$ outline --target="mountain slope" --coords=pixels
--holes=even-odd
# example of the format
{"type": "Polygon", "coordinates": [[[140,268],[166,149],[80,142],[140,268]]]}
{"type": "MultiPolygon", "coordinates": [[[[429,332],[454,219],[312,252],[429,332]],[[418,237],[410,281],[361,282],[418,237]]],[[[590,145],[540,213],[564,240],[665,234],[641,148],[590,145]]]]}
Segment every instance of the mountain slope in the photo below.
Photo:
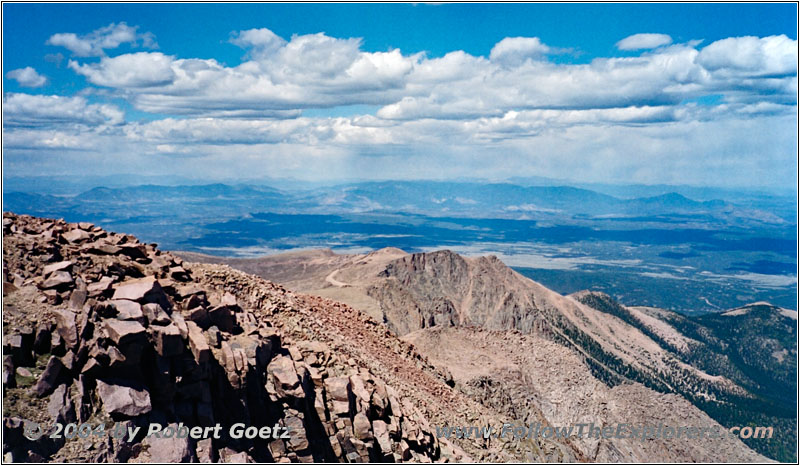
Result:
{"type": "MultiPolygon", "coordinates": [[[[692,393],[699,398],[713,400],[721,395],[748,397],[747,391],[724,376],[710,374],[685,362],[642,330],[621,318],[596,309],[570,297],[562,296],[518,274],[493,257],[465,258],[448,251],[408,255],[394,248],[358,255],[336,255],[329,251],[296,253],[253,259],[224,259],[181,253],[186,259],[225,261],[235,267],[279,281],[291,288],[345,302],[382,321],[394,332],[419,345],[428,358],[453,372],[459,388],[470,394],[478,374],[460,378],[456,375],[463,366],[463,361],[431,342],[449,338],[455,344],[463,337],[465,355],[470,354],[472,337],[467,329],[483,329],[498,332],[495,338],[504,341],[520,333],[540,340],[527,340],[529,351],[536,351],[538,341],[547,341],[559,348],[571,371],[580,375],[575,383],[589,387],[599,382],[612,388],[634,384],[640,396],[627,401],[618,398],[622,392],[612,390],[604,400],[595,400],[598,406],[613,403],[650,414],[654,420],[660,417],[645,400],[660,396],[655,392],[692,393]]],[[[523,417],[544,416],[542,407],[557,402],[559,390],[546,390],[527,382],[516,390],[534,397],[523,417]]],[[[580,447],[579,451],[590,458],[613,458],[628,447],[613,443],[604,450],[580,447]]],[[[481,375],[503,384],[515,379],[487,363],[490,373],[481,375]]],[[[703,415],[683,399],[675,411],[689,417],[703,415]]],[[[533,363],[513,370],[530,373],[542,368],[533,363]]],[[[520,414],[518,407],[500,404],[506,412],[520,414]]],[[[550,422],[568,421],[551,414],[550,422]]],[[[570,383],[564,382],[561,389],[569,391],[570,383]]]]}
{"type": "MultiPolygon", "coordinates": [[[[17,461],[235,461],[414,461],[486,459],[492,461],[511,461],[526,458],[516,445],[489,445],[470,439],[449,441],[435,437],[433,423],[464,426],[477,420],[500,425],[510,419],[449,387],[447,375],[430,365],[412,346],[397,339],[378,323],[345,305],[289,292],[279,286],[223,266],[188,264],[130,236],[107,232],[96,226],[3,214],[4,283],[4,456],[17,461]],[[67,440],[34,442],[23,438],[23,419],[49,425],[56,421],[128,426],[169,425],[205,426],[221,423],[224,433],[235,424],[288,427],[290,440],[247,441],[226,436],[209,441],[180,439],[158,441],[140,436],[125,442],[106,435],[67,440]]],[[[575,460],[574,450],[563,442],[540,440],[529,450],[537,461],[575,460]]]]}

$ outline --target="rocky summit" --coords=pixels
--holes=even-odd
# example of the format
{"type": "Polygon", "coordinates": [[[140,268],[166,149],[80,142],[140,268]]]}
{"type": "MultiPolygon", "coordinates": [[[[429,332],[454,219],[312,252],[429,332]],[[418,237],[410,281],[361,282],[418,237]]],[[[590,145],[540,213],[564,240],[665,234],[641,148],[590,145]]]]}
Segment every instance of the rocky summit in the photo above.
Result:
{"type": "Polygon", "coordinates": [[[276,285],[220,266],[190,267],[180,259],[128,235],[112,233],[89,224],[3,214],[3,370],[4,420],[3,452],[5,461],[108,462],[281,462],[452,461],[472,458],[461,448],[435,437],[429,420],[468,422],[468,414],[479,410],[449,391],[445,375],[436,372],[409,344],[400,342],[374,321],[338,303],[295,295],[276,285]],[[48,428],[57,422],[105,426],[102,435],[28,440],[23,430],[30,421],[48,428]],[[151,424],[176,427],[221,427],[219,438],[174,438],[145,436],[151,424]],[[235,438],[230,429],[236,425],[285,429],[289,435],[276,438],[235,438]],[[133,438],[112,436],[112,426],[140,430],[133,438]],[[410,397],[402,380],[419,382],[410,397]],[[462,410],[455,414],[446,411],[446,405],[462,410]],[[367,348],[353,348],[355,340],[367,348]]]}

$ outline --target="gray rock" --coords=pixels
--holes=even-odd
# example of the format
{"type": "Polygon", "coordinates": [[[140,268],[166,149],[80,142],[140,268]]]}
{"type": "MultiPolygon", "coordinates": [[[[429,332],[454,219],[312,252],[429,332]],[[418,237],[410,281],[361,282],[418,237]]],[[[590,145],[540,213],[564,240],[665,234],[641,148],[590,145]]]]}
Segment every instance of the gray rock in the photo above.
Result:
{"type": "Polygon", "coordinates": [[[69,392],[69,387],[65,384],[61,384],[50,396],[47,407],[47,411],[51,419],[55,422],[65,424],[75,422],[77,418],[74,404],[69,392]]]}
{"type": "Polygon", "coordinates": [[[349,401],[351,392],[350,379],[345,376],[340,377],[332,377],[325,380],[325,387],[329,397],[331,399],[339,401],[349,401]]]}
{"type": "Polygon", "coordinates": [[[30,366],[33,362],[33,335],[18,333],[15,334],[4,336],[4,345],[3,352],[11,356],[16,367],[17,366],[30,366]]]}
{"type": "Polygon", "coordinates": [[[114,281],[114,279],[110,277],[104,276],[99,281],[91,283],[87,285],[87,292],[90,297],[97,297],[103,294],[111,288],[114,281]]]}
{"type": "Polygon", "coordinates": [[[68,304],[70,308],[74,310],[81,310],[88,297],[88,291],[80,289],[76,289],[71,292],[69,303],[68,304]]]}

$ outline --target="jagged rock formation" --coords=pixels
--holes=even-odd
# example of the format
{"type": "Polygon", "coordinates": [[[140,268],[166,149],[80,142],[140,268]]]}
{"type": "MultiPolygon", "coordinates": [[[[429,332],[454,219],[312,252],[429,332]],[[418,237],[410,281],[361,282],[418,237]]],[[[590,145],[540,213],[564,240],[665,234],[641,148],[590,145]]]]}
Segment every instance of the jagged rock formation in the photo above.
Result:
{"type": "MultiPolygon", "coordinates": [[[[483,404],[517,419],[544,419],[550,423],[577,422],[580,408],[611,423],[607,406],[617,406],[619,419],[627,412],[654,419],[692,420],[714,423],[698,407],[734,426],[736,418],[720,414],[732,401],[755,400],[754,395],[724,375],[689,362],[677,350],[690,339],[668,325],[659,325],[662,339],[642,325],[633,325],[624,315],[600,309],[581,295],[565,297],[511,270],[495,257],[465,258],[448,251],[413,254],[390,248],[366,254],[337,255],[328,250],[293,253],[255,259],[222,259],[188,253],[180,253],[191,260],[224,262],[240,269],[278,281],[295,290],[343,301],[386,323],[391,330],[411,342],[436,366],[450,370],[457,388],[483,404]],[[479,362],[462,360],[467,354],[471,358],[487,334],[480,333],[481,328],[493,332],[492,337],[500,342],[512,340],[521,345],[520,351],[534,353],[547,344],[554,359],[564,362],[561,372],[575,376],[565,380],[550,376],[541,381],[542,374],[558,370],[540,360],[507,360],[502,357],[518,349],[501,343],[495,350],[503,356],[479,362]],[[590,394],[569,413],[546,408],[574,403],[574,397],[560,395],[569,390],[590,394]],[[659,399],[671,409],[664,411],[650,399],[659,399]],[[465,370],[472,364],[478,364],[480,371],[465,370]],[[504,390],[517,396],[496,395],[504,390]],[[445,342],[458,346],[452,352],[445,342]]],[[[730,461],[735,455],[745,462],[761,458],[737,440],[726,447],[721,457],[711,444],[686,449],[663,445],[643,448],[611,442],[590,445],[570,444],[578,458],[609,461],[627,457],[647,461],[654,457],[679,461],[730,461]]]]}
{"type": "MultiPolygon", "coordinates": [[[[227,271],[204,270],[202,283],[182,260],[126,235],[111,233],[88,223],[73,224],[5,213],[3,218],[4,368],[4,458],[9,461],[128,461],[132,462],[209,461],[235,462],[268,461],[410,461],[423,462],[467,458],[462,450],[436,438],[426,417],[391,385],[328,342],[301,337],[303,329],[286,330],[275,315],[312,312],[302,301],[298,303],[284,290],[260,280],[245,296],[236,296],[224,288],[231,285],[227,271]],[[108,433],[83,439],[28,441],[22,434],[22,419],[49,425],[56,421],[144,427],[134,439],[116,439],[108,433]],[[150,422],[172,427],[223,425],[220,439],[143,438],[150,422]],[[258,427],[288,427],[290,438],[236,439],[227,434],[235,422],[258,427]],[[215,272],[220,283],[208,278],[215,272]]],[[[426,375],[447,388],[429,367],[426,375]]]]}

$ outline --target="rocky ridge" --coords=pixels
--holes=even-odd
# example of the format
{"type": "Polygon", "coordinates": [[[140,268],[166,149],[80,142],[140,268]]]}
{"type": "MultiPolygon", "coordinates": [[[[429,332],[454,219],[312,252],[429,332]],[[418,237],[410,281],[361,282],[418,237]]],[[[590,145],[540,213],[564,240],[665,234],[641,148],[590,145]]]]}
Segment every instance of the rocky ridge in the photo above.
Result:
{"type": "MultiPolygon", "coordinates": [[[[11,461],[169,462],[174,461],[226,462],[393,461],[426,462],[469,458],[460,448],[437,440],[426,417],[403,394],[330,340],[309,338],[303,327],[286,325],[295,316],[313,314],[315,305],[330,307],[331,303],[311,303],[263,280],[245,291],[226,268],[201,268],[196,272],[180,259],[128,235],[112,233],[88,223],[73,224],[5,213],[3,219],[4,336],[3,341],[4,459],[11,461]],[[115,439],[109,434],[82,439],[29,441],[23,436],[24,420],[50,425],[55,421],[145,427],[133,441],[115,439]],[[198,440],[141,438],[149,423],[174,426],[224,426],[222,438],[198,440]],[[233,423],[257,426],[281,426],[290,429],[290,439],[252,440],[231,438],[226,432],[233,423]]],[[[435,371],[406,343],[404,357],[392,356],[408,366],[397,369],[426,375],[433,390],[447,392],[446,375],[435,371]]]]}

